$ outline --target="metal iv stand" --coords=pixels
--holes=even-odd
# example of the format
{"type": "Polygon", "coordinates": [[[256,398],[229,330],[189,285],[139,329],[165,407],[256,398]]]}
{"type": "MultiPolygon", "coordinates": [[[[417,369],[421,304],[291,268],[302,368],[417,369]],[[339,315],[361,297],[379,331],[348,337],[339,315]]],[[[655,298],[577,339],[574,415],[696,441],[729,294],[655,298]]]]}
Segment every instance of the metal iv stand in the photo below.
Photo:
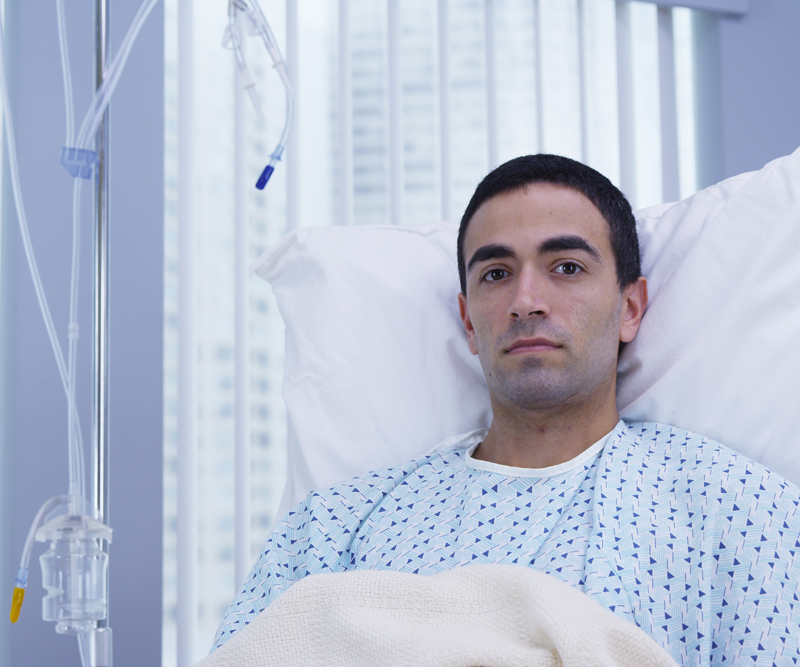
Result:
{"type": "MultiPolygon", "coordinates": [[[[98,161],[95,183],[94,212],[95,233],[94,237],[93,320],[93,436],[92,477],[93,502],[102,522],[109,525],[109,453],[108,430],[108,220],[109,167],[108,158],[109,134],[109,112],[107,107],[97,131],[95,145],[98,161]]],[[[95,0],[95,76],[96,90],[101,87],[108,58],[109,32],[109,0],[95,0]]],[[[112,655],[112,632],[109,625],[110,603],[105,618],[98,622],[88,649],[95,654],[87,662],[98,667],[109,667],[113,664],[112,655]]],[[[108,542],[102,541],[104,551],[108,552],[108,542]]]]}

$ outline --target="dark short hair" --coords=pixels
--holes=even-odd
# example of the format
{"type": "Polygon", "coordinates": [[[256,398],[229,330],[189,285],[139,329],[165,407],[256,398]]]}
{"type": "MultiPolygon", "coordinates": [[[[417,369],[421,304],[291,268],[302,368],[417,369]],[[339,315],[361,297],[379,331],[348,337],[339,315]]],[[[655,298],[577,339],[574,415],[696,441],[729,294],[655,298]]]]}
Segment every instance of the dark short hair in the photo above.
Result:
{"type": "Polygon", "coordinates": [[[464,254],[464,240],[469,223],[480,206],[486,201],[501,194],[522,189],[533,183],[549,183],[570,188],[583,194],[594,204],[608,224],[611,244],[614,253],[618,283],[621,290],[636,281],[641,275],[640,253],[635,221],[631,207],[623,193],[607,178],[595,170],[579,162],[562,156],[547,154],[537,154],[515,158],[494,169],[479,184],[462,217],[457,240],[457,258],[461,290],[466,294],[466,268],[464,254]]]}

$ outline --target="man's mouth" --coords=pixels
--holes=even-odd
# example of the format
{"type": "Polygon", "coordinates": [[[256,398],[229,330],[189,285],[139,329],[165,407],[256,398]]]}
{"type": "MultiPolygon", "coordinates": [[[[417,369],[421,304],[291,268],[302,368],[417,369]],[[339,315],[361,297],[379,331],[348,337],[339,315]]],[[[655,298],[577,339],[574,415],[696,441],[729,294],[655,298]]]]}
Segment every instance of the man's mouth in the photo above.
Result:
{"type": "Polygon", "coordinates": [[[519,339],[506,348],[506,353],[513,354],[519,354],[529,352],[550,351],[562,346],[546,338],[537,337],[528,339],[519,339]]]}

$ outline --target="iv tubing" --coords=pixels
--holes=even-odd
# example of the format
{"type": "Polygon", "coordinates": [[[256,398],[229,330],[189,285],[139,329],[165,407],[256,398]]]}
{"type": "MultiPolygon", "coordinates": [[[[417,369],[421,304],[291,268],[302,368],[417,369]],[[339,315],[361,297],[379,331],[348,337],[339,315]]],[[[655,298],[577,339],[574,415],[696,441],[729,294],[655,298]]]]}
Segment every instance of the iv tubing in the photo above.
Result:
{"type": "Polygon", "coordinates": [[[267,49],[273,61],[273,66],[278,72],[283,82],[288,94],[293,98],[293,90],[288,75],[288,70],[280,52],[273,34],[257,0],[251,0],[255,9],[253,13],[256,15],[255,23],[260,27],[260,33],[267,49]]]}
{"type": "MultiPolygon", "coordinates": [[[[6,141],[9,158],[10,173],[13,192],[23,244],[37,298],[62,382],[63,387],[69,404],[70,400],[70,381],[61,346],[57,335],[39,273],[30,237],[19,178],[18,164],[12,114],[10,106],[5,73],[4,50],[4,25],[0,31],[0,90],[2,97],[6,141]]],[[[79,416],[76,412],[72,414],[72,433],[76,438],[79,449],[79,455],[81,462],[83,450],[79,416]]],[[[84,471],[81,464],[81,478],[84,471]]],[[[72,469],[70,477],[72,480],[72,469]]]]}
{"type": "Polygon", "coordinates": [[[70,318],[68,340],[69,345],[68,354],[69,387],[68,402],[68,429],[70,476],[69,493],[71,497],[78,496],[85,499],[85,478],[84,453],[80,435],[79,426],[76,422],[78,412],[75,399],[77,356],[78,326],[77,322],[78,284],[80,260],[80,202],[82,178],[74,178],[73,191],[73,231],[72,264],[70,294],[70,318]]]}
{"type": "Polygon", "coordinates": [[[226,35],[230,41],[241,75],[244,80],[244,86],[260,120],[264,121],[264,114],[255,91],[255,83],[251,75],[242,51],[242,43],[240,37],[239,29],[235,21],[236,16],[235,12],[236,6],[232,1],[229,5],[229,26],[226,35]]]}
{"type": "MultiPolygon", "coordinates": [[[[76,423],[77,407],[75,402],[78,329],[77,317],[78,301],[78,281],[80,262],[80,207],[81,179],[77,177],[74,181],[73,194],[72,229],[72,258],[68,336],[68,358],[67,362],[68,378],[68,440],[69,462],[69,497],[85,497],[85,477],[84,454],[79,424],[76,423]]],[[[71,73],[63,0],[56,0],[62,75],[65,99],[66,125],[65,146],[72,146],[74,138],[74,118],[71,73]]],[[[73,512],[77,514],[77,508],[73,508],[73,512]]]]}
{"type": "Polygon", "coordinates": [[[280,76],[286,91],[286,118],[284,126],[279,142],[270,157],[270,161],[262,173],[256,185],[257,189],[263,189],[272,173],[276,163],[280,160],[287,144],[293,118],[294,94],[288,75],[288,70],[279,50],[275,39],[257,0],[251,0],[258,18],[255,22],[259,27],[262,39],[273,61],[273,65],[280,76]]]}
{"type": "Polygon", "coordinates": [[[21,558],[19,572],[15,583],[22,587],[27,587],[27,575],[31,554],[36,532],[41,525],[47,513],[57,506],[68,501],[67,497],[62,495],[53,497],[47,500],[39,509],[29,530],[21,558]]]}
{"type": "MultiPolygon", "coordinates": [[[[232,4],[238,9],[243,10],[257,28],[260,35],[286,90],[286,119],[280,140],[270,156],[270,161],[261,174],[256,184],[257,189],[264,188],[274,170],[275,165],[281,158],[287,144],[293,118],[294,94],[288,74],[288,70],[280,52],[273,34],[257,0],[232,0],[232,4]],[[252,9],[248,3],[252,3],[252,9]]],[[[231,16],[231,36],[234,43],[234,51],[236,51],[236,36],[231,16]]],[[[249,87],[248,91],[253,98],[255,94],[249,87]]],[[[254,102],[258,113],[261,108],[254,102]]],[[[238,61],[241,55],[238,51],[236,56],[238,61]]]]}
{"type": "Polygon", "coordinates": [[[80,661],[81,659],[81,665],[87,665],[86,654],[87,652],[84,647],[85,641],[89,633],[82,633],[77,635],[77,639],[79,651],[80,661]]]}
{"type": "Polygon", "coordinates": [[[74,108],[71,77],[69,54],[65,21],[63,0],[56,0],[56,4],[58,23],[60,49],[62,69],[62,74],[65,96],[66,126],[66,135],[65,146],[72,146],[74,138],[74,108]]]}
{"type": "Polygon", "coordinates": [[[7,150],[8,150],[11,181],[23,244],[38,300],[50,341],[54,351],[59,372],[65,393],[68,394],[68,375],[61,347],[57,336],[41,281],[29,234],[26,214],[20,188],[15,139],[13,128],[13,120],[8,95],[3,54],[4,50],[3,30],[0,29],[0,87],[2,91],[2,99],[7,150]]]}
{"type": "Polygon", "coordinates": [[[35,517],[28,534],[23,551],[18,572],[15,582],[15,586],[10,617],[11,622],[15,624],[18,619],[24,596],[24,591],[27,587],[28,573],[31,554],[36,532],[41,525],[46,514],[55,507],[67,501],[66,496],[56,496],[46,501],[40,508],[35,517]]]}
{"type": "Polygon", "coordinates": [[[124,39],[116,56],[105,72],[103,83],[97,91],[82,123],[76,143],[77,148],[86,149],[95,135],[126,62],[131,49],[145,20],[154,7],[158,0],[143,0],[124,39]]]}

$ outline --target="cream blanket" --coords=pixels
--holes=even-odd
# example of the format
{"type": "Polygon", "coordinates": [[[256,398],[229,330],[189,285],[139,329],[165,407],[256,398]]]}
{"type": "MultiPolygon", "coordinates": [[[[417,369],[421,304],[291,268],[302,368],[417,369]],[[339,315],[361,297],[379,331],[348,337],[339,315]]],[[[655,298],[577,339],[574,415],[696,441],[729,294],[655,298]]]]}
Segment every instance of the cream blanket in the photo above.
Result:
{"type": "Polygon", "coordinates": [[[636,625],[621,619],[578,590],[543,573],[516,565],[475,565],[428,576],[376,570],[314,575],[304,578],[289,589],[228,642],[198,663],[195,667],[340,666],[489,667],[588,666],[675,667],[675,661],[636,625]]]}

